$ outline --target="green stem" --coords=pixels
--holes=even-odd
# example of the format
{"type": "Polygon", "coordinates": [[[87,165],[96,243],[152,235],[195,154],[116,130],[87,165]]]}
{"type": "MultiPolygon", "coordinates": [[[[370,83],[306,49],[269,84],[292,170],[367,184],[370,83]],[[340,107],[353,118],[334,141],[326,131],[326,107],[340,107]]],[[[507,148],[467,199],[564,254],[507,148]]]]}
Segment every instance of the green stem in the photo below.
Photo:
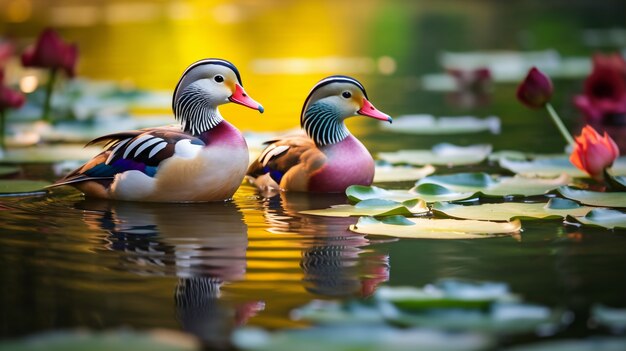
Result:
{"type": "Polygon", "coordinates": [[[546,109],[547,109],[553,121],[556,125],[560,132],[563,136],[570,146],[574,147],[576,144],[572,136],[567,129],[554,109],[550,103],[546,103],[546,109]]]}
{"type": "Polygon", "coordinates": [[[46,122],[51,122],[50,113],[50,107],[52,93],[57,74],[57,68],[51,69],[49,77],[46,88],[46,93],[43,108],[42,116],[42,120],[46,122]]]}
{"type": "Polygon", "coordinates": [[[5,111],[4,109],[0,109],[0,150],[4,150],[5,148],[5,111]]]}

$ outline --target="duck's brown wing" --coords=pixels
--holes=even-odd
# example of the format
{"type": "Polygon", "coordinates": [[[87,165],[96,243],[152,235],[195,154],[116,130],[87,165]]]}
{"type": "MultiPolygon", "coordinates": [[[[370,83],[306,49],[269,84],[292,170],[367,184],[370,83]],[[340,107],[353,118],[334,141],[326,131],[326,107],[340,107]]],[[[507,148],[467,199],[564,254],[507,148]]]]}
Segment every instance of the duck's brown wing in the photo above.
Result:
{"type": "Polygon", "coordinates": [[[306,191],[306,185],[311,174],[323,166],[326,161],[326,156],[318,149],[313,141],[306,136],[290,136],[277,139],[267,142],[269,144],[255,161],[249,166],[247,175],[253,178],[258,178],[262,176],[269,176],[275,183],[288,190],[306,191]]]}

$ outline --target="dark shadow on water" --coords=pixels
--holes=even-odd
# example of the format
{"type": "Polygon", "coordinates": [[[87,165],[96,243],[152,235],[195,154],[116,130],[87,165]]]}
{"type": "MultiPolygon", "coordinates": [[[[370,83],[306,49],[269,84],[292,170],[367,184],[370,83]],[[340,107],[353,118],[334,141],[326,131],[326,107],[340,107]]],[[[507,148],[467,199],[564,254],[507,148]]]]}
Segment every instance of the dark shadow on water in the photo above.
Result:
{"type": "Polygon", "coordinates": [[[120,269],[150,276],[169,275],[178,277],[174,293],[176,316],[182,329],[198,337],[207,347],[223,349],[230,348],[230,334],[235,327],[245,323],[264,308],[263,301],[248,301],[241,303],[227,303],[220,299],[222,285],[243,279],[246,271],[246,251],[248,246],[247,227],[243,220],[243,215],[235,203],[183,204],[153,204],[86,199],[76,203],[75,207],[85,212],[84,220],[87,225],[100,228],[110,233],[101,245],[103,249],[122,252],[126,255],[120,256],[120,269]]]}

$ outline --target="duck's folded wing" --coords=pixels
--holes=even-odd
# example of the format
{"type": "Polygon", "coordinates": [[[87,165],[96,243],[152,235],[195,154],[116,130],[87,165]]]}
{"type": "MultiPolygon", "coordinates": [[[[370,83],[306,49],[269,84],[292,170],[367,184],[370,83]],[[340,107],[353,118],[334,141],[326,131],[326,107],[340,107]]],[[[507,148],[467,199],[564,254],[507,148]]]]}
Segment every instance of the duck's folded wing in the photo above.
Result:
{"type": "Polygon", "coordinates": [[[268,174],[278,185],[285,174],[296,167],[306,169],[309,173],[321,167],[325,160],[324,154],[319,150],[311,139],[305,136],[293,136],[272,140],[256,160],[249,166],[247,175],[256,178],[268,174]]]}
{"type": "Polygon", "coordinates": [[[156,173],[160,163],[177,153],[184,152],[185,147],[201,147],[205,145],[203,141],[173,128],[155,128],[110,134],[98,138],[91,141],[87,145],[102,143],[106,144],[106,149],[85,164],[58,181],[53,186],[75,183],[90,180],[106,181],[113,179],[116,174],[131,170],[141,171],[152,178],[156,173]]]}

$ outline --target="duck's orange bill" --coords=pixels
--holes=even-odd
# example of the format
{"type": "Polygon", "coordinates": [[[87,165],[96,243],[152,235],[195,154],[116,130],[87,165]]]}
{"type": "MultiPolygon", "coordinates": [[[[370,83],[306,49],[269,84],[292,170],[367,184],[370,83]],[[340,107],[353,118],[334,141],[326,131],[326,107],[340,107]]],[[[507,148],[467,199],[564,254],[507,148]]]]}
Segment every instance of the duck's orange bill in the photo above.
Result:
{"type": "Polygon", "coordinates": [[[357,113],[361,115],[366,116],[385,121],[392,123],[392,118],[388,115],[380,111],[373,106],[367,99],[363,98],[363,103],[361,107],[362,108],[357,111],[357,113]]]}
{"type": "Polygon", "coordinates": [[[232,102],[238,104],[257,110],[262,113],[264,112],[264,107],[248,96],[246,92],[244,91],[243,87],[238,84],[235,84],[235,92],[228,98],[232,102]]]}

